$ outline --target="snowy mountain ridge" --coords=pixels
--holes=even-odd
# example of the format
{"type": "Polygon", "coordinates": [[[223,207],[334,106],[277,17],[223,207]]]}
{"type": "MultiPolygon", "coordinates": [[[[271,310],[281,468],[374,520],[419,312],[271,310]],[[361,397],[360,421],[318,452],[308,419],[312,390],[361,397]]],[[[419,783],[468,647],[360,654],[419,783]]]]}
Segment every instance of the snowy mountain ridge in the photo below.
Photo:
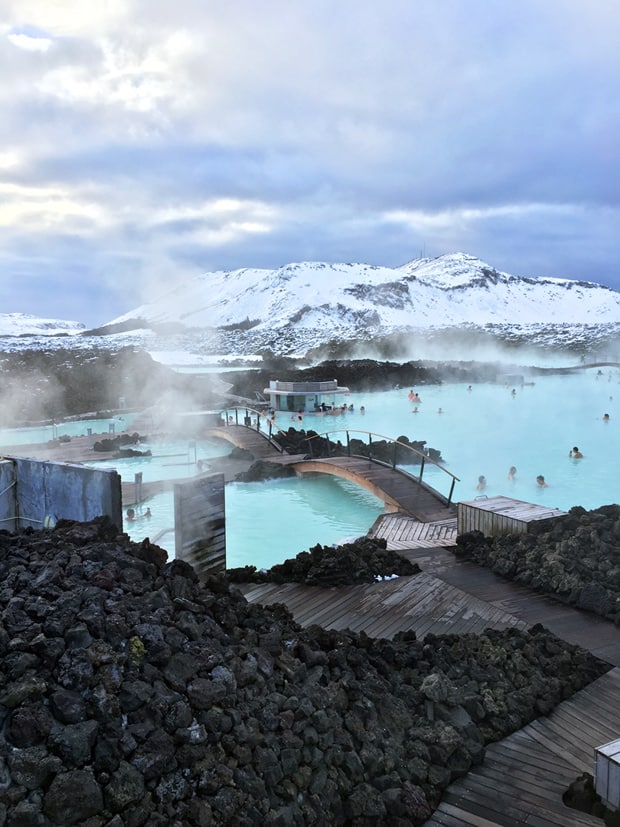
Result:
{"type": "Polygon", "coordinates": [[[556,278],[525,278],[503,273],[471,255],[456,253],[433,259],[418,259],[396,268],[356,264],[329,264],[321,262],[292,263],[275,270],[248,268],[225,272],[204,273],[178,285],[167,293],[113,320],[110,325],[140,319],[152,324],[178,323],[188,328],[224,328],[250,324],[256,332],[263,329],[271,332],[289,327],[315,329],[318,324],[341,337],[353,336],[363,329],[381,330],[459,326],[465,324],[527,324],[620,323],[620,293],[595,283],[556,278]]]}
{"type": "Polygon", "coordinates": [[[180,282],[167,291],[91,332],[78,322],[39,319],[23,314],[0,314],[0,336],[4,350],[28,347],[117,348],[125,346],[159,350],[185,350],[193,353],[249,356],[268,350],[281,355],[303,355],[311,351],[334,353],[334,346],[347,343],[371,346],[381,340],[400,341],[397,350],[417,355],[439,339],[454,342],[456,353],[472,355],[461,334],[493,337],[511,347],[527,344],[543,349],[554,348],[617,353],[620,346],[620,292],[592,282],[544,277],[518,277],[499,271],[472,255],[456,253],[434,258],[420,258],[396,268],[365,264],[312,262],[291,263],[277,269],[253,268],[208,272],[180,282]]]}
{"type": "Polygon", "coordinates": [[[84,332],[86,328],[84,324],[74,321],[42,318],[22,313],[0,313],[0,336],[46,336],[73,335],[84,332]]]}

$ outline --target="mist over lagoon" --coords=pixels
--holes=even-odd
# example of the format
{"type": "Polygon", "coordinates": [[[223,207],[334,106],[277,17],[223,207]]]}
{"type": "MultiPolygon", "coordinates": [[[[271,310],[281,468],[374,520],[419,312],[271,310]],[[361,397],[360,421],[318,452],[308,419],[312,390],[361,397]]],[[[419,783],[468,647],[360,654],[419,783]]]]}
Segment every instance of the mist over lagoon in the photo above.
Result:
{"type": "MultiPolygon", "coordinates": [[[[620,453],[620,430],[617,426],[620,374],[617,367],[580,368],[586,360],[615,357],[616,338],[588,349],[512,345],[472,331],[452,331],[447,340],[437,335],[402,337],[397,346],[441,374],[464,370],[472,380],[416,386],[423,403],[415,406],[408,401],[409,387],[391,385],[352,391],[345,399],[355,409],[339,417],[305,416],[301,425],[278,413],[276,425],[283,429],[302,427],[319,432],[339,430],[343,442],[345,431],[370,431],[393,439],[403,435],[440,451],[445,466],[460,479],[453,494],[456,501],[500,494],[565,510],[577,505],[590,509],[619,500],[613,458],[620,453]],[[584,460],[572,461],[567,453],[576,444],[584,452],[584,460]],[[536,484],[536,476],[543,473],[549,486],[541,490],[536,484]],[[581,369],[568,375],[554,372],[570,366],[581,369]],[[480,475],[487,481],[483,492],[476,487],[480,475]],[[508,480],[508,468],[518,468],[513,480],[508,480]]],[[[251,401],[271,377],[276,379],[284,363],[273,356],[271,364],[258,354],[208,352],[199,333],[164,336],[142,332],[88,340],[92,347],[85,349],[83,337],[33,338],[24,354],[35,365],[48,344],[54,347],[55,376],[41,369],[35,393],[68,397],[59,384],[75,374],[70,397],[79,408],[79,396],[90,383],[88,367],[118,357],[97,377],[113,407],[122,395],[129,409],[137,413],[136,399],[159,410],[158,429],[165,429],[175,413],[193,409],[198,404],[190,391],[212,382],[220,389],[228,387],[228,378],[238,383],[238,392],[251,401]],[[180,391],[176,382],[184,381],[186,391],[180,391]],[[131,361],[138,356],[138,372],[131,361]]],[[[366,492],[353,492],[323,481],[299,480],[288,493],[283,483],[235,484],[228,493],[231,563],[271,565],[318,542],[331,544],[366,533],[383,506],[366,492]],[[304,536],[279,534],[270,514],[285,513],[287,500],[295,507],[294,525],[304,525],[304,536]],[[347,514],[346,520],[332,519],[334,511],[347,514]]],[[[141,540],[140,531],[153,533],[172,525],[172,505],[166,499],[151,505],[156,518],[148,527],[130,526],[131,533],[141,540]]],[[[29,391],[28,381],[18,381],[15,393],[2,396],[0,411],[5,414],[29,391]]],[[[444,475],[428,467],[424,478],[443,493],[444,475]]],[[[374,350],[367,344],[350,344],[350,353],[370,358],[374,350]]],[[[131,461],[115,463],[128,480],[137,468],[131,461]]],[[[152,470],[156,460],[145,460],[146,474],[168,475],[169,469],[152,470]]],[[[336,363],[330,362],[328,378],[340,379],[336,363]]],[[[214,397],[214,410],[224,406],[226,398],[214,397]]],[[[295,372],[296,360],[288,360],[287,370],[295,372]]],[[[69,425],[55,424],[56,436],[69,425]]],[[[117,434],[125,427],[120,420],[115,422],[117,434]]],[[[349,361],[340,361],[342,376],[349,361]]],[[[99,426],[106,432],[106,419],[100,419],[99,426]]]]}

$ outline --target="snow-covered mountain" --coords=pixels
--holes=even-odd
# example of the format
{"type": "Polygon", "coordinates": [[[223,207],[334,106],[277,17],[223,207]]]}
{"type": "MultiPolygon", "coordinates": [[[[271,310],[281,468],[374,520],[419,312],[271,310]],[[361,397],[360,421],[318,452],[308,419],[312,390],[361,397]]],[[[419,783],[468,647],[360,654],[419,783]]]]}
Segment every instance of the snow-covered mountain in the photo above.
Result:
{"type": "Polygon", "coordinates": [[[294,263],[275,270],[243,269],[205,273],[184,282],[92,332],[78,322],[39,318],[20,313],[0,314],[0,350],[59,347],[117,349],[128,345],[149,350],[185,351],[197,355],[210,354],[248,356],[268,350],[280,355],[304,355],[311,351],[333,355],[341,344],[366,344],[365,353],[391,354],[399,358],[420,358],[420,353],[441,352],[443,358],[474,358],[473,347],[492,339],[510,347],[527,344],[547,350],[569,348],[578,353],[609,353],[615,360],[620,350],[620,293],[595,283],[553,278],[522,278],[503,273],[471,255],[457,253],[433,259],[420,258],[395,269],[362,264],[294,263]]]}
{"type": "Polygon", "coordinates": [[[85,331],[85,324],[75,321],[41,318],[31,315],[20,313],[10,313],[8,314],[0,314],[0,336],[46,336],[73,335],[85,331]]]}
{"type": "Polygon", "coordinates": [[[375,336],[415,330],[495,326],[504,327],[594,325],[620,325],[620,293],[595,283],[555,278],[523,278],[500,272],[472,255],[457,253],[433,259],[423,258],[394,269],[362,264],[293,263],[276,270],[246,269],[201,274],[108,323],[118,325],[141,319],[149,325],[177,324],[189,329],[217,328],[222,334],[232,330],[243,332],[254,347],[267,346],[281,353],[310,348],[328,341],[368,340],[375,336]]]}

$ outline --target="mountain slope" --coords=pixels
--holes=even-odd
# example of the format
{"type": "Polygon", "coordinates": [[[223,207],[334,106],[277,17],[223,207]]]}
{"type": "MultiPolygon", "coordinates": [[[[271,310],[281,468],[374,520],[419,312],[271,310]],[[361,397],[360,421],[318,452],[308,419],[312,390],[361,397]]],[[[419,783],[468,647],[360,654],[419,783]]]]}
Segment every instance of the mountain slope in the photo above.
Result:
{"type": "Polygon", "coordinates": [[[110,322],[116,324],[140,318],[151,324],[178,322],[189,328],[244,326],[273,331],[291,326],[313,330],[324,329],[345,338],[360,331],[457,326],[465,324],[511,324],[620,323],[620,293],[594,283],[546,278],[537,279],[516,277],[498,271],[473,256],[460,253],[432,259],[419,259],[396,269],[358,264],[331,264],[312,262],[290,264],[277,270],[249,269],[201,274],[157,298],[110,322]]]}
{"type": "Polygon", "coordinates": [[[76,321],[62,320],[43,318],[21,313],[10,313],[8,314],[0,314],[0,336],[44,336],[73,335],[84,331],[86,326],[76,321]]]}

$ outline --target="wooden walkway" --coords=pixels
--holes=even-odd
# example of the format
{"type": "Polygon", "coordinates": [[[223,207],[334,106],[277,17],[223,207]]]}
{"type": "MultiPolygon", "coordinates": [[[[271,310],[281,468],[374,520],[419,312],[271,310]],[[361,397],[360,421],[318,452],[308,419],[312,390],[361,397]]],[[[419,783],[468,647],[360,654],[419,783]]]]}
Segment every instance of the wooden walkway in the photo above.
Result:
{"type": "Polygon", "coordinates": [[[239,448],[243,448],[249,451],[254,455],[255,459],[267,459],[272,460],[280,456],[279,452],[269,440],[266,435],[252,428],[241,425],[230,425],[219,427],[210,427],[205,430],[205,436],[208,438],[219,438],[231,443],[239,448]]]}
{"type": "Polygon", "coordinates": [[[457,522],[455,516],[426,523],[422,523],[404,514],[386,514],[379,517],[368,532],[368,536],[386,539],[388,548],[392,550],[405,550],[415,548],[431,548],[452,546],[456,544],[457,530],[457,522]]]}
{"type": "Polygon", "coordinates": [[[424,826],[439,825],[447,827],[514,827],[525,825],[536,827],[600,827],[603,820],[566,807],[562,801],[562,794],[583,772],[594,773],[594,749],[618,737],[618,703],[620,699],[620,669],[615,668],[561,704],[547,717],[542,717],[502,740],[488,747],[483,763],[449,786],[442,797],[442,802],[424,826]]]}
{"type": "Polygon", "coordinates": [[[420,639],[429,634],[481,632],[488,628],[527,628],[539,622],[559,637],[587,649],[617,667],[554,709],[550,716],[540,718],[487,749],[484,762],[446,788],[439,807],[425,825],[452,827],[600,827],[602,820],[564,806],[561,795],[584,772],[593,773],[595,748],[620,736],[620,630],[614,624],[497,577],[487,569],[459,559],[447,548],[431,546],[435,535],[444,547],[453,544],[457,526],[449,520],[424,525],[400,513],[382,516],[373,527],[373,536],[385,536],[389,546],[424,569],[419,575],[394,579],[366,586],[326,589],[296,585],[246,585],[241,588],[248,600],[263,603],[285,603],[301,625],[320,624],[326,628],[349,629],[376,637],[392,638],[399,630],[412,629],[420,639]]]}
{"type": "Polygon", "coordinates": [[[421,567],[424,572],[458,588],[498,609],[508,613],[529,627],[539,622],[561,639],[588,650],[601,659],[620,668],[620,627],[592,613],[582,611],[546,595],[533,592],[527,586],[503,579],[490,570],[471,562],[460,560],[448,549],[423,549],[399,550],[400,554],[421,567]]]}
{"type": "Polygon", "coordinates": [[[366,488],[385,503],[388,510],[403,512],[421,522],[432,522],[454,517],[456,513],[455,503],[448,504],[445,497],[424,483],[420,484],[415,477],[385,465],[360,457],[333,457],[318,459],[306,459],[304,454],[292,455],[278,453],[265,436],[250,427],[231,425],[220,428],[209,428],[206,436],[225,439],[240,447],[246,448],[258,459],[267,459],[271,462],[291,466],[298,475],[322,473],[340,477],[366,488]]]}
{"type": "Polygon", "coordinates": [[[327,629],[362,631],[372,638],[391,638],[399,632],[413,630],[420,639],[427,635],[482,633],[486,628],[501,629],[511,627],[526,628],[526,624],[506,611],[474,597],[434,576],[422,572],[418,575],[397,578],[371,584],[332,588],[312,587],[294,583],[279,584],[243,584],[239,586],[248,601],[262,604],[283,603],[288,607],[297,622],[304,627],[317,624],[327,629]]]}

